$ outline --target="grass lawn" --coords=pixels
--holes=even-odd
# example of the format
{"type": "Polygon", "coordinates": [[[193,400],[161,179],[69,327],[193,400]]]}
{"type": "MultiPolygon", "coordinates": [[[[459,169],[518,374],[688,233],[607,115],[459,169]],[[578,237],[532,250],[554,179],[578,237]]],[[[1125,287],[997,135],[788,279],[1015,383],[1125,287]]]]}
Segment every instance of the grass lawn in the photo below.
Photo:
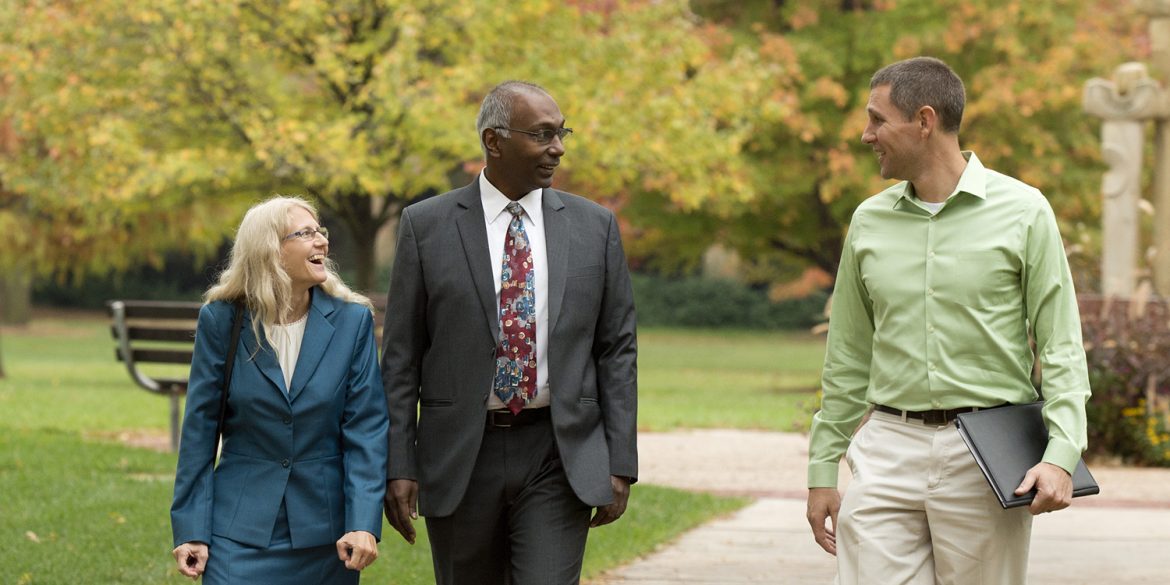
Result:
{"type": "Polygon", "coordinates": [[[657,431],[685,428],[729,428],[783,431],[805,431],[815,408],[824,348],[824,338],[805,333],[784,332],[708,331],[663,329],[639,329],[639,422],[643,429],[657,431]]]}
{"type": "MultiPolygon", "coordinates": [[[[8,379],[0,380],[0,584],[116,583],[184,583],[170,558],[169,507],[176,456],[119,444],[115,438],[125,433],[167,436],[167,400],[135,388],[121,364],[115,361],[107,321],[102,317],[79,315],[37,320],[28,329],[6,328],[0,339],[8,379]]],[[[819,370],[821,341],[805,335],[648,330],[640,332],[640,418],[644,429],[661,430],[684,427],[728,427],[791,430],[804,424],[819,370]]],[[[594,575],[645,553],[710,518],[740,508],[746,501],[638,484],[626,516],[617,524],[591,532],[585,574],[594,575]]],[[[366,582],[398,584],[433,583],[424,530],[418,545],[410,548],[386,525],[380,560],[366,571],[366,582]]]]}

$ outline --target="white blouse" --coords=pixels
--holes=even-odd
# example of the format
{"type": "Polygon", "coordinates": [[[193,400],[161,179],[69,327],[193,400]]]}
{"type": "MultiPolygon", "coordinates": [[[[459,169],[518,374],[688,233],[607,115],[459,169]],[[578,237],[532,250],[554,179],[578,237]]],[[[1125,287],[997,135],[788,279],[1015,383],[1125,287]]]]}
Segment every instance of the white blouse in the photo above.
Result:
{"type": "Polygon", "coordinates": [[[281,325],[271,324],[264,324],[264,331],[271,346],[275,352],[284,377],[285,384],[284,391],[288,394],[301,346],[307,322],[308,312],[300,319],[292,323],[281,325]]]}

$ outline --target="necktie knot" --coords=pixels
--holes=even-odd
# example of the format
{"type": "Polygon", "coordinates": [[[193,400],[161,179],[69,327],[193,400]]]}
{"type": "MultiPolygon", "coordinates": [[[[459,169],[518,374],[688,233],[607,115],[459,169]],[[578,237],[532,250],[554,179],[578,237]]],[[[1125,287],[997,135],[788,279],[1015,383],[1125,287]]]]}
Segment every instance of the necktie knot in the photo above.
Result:
{"type": "Polygon", "coordinates": [[[520,217],[524,212],[524,210],[520,203],[514,201],[507,203],[506,210],[511,214],[516,217],[520,217]]]}

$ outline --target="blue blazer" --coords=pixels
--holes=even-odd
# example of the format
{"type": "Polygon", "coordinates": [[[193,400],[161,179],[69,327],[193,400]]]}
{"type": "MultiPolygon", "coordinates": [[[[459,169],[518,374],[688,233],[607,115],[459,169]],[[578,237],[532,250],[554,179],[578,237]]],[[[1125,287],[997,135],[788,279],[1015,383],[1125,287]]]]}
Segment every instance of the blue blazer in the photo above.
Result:
{"type": "Polygon", "coordinates": [[[300,354],[288,392],[279,363],[266,341],[259,348],[251,327],[251,314],[246,310],[231,381],[220,462],[212,471],[213,444],[234,306],[221,300],[202,306],[198,320],[171,512],[174,546],[191,541],[210,543],[213,534],[256,547],[268,547],[281,503],[285,502],[293,549],[332,544],[346,532],[363,530],[380,539],[387,459],[388,414],[382,387],[371,312],[360,304],[344,303],[314,287],[300,354]]]}

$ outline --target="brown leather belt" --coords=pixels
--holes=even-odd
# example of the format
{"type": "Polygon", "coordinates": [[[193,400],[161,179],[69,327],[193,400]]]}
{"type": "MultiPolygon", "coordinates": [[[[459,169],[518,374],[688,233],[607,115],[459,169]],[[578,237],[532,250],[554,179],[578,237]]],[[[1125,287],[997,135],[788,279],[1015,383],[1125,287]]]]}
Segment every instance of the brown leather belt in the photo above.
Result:
{"type": "Polygon", "coordinates": [[[525,426],[550,419],[550,408],[546,407],[521,410],[518,414],[514,414],[507,410],[491,410],[487,411],[487,426],[491,428],[504,429],[525,426]]]}
{"type": "Polygon", "coordinates": [[[954,421],[956,416],[960,414],[980,410],[976,407],[965,407],[943,410],[911,411],[903,410],[883,405],[878,404],[874,406],[874,410],[908,419],[921,420],[924,424],[934,426],[945,426],[954,421]]]}

